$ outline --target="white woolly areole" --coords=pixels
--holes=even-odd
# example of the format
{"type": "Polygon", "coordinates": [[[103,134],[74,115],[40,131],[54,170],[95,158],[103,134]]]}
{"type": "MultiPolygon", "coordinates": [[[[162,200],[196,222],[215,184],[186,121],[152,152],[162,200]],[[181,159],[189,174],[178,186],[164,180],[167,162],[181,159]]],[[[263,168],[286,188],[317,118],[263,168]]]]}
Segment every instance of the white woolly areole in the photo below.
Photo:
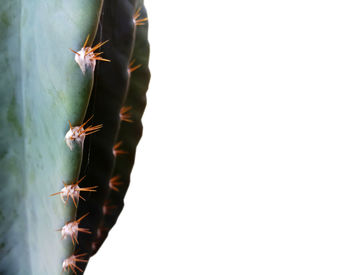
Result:
{"type": "Polygon", "coordinates": [[[63,266],[63,270],[67,270],[69,267],[70,266],[74,266],[76,263],[76,257],[73,255],[63,261],[62,268],[63,266]]]}
{"type": "Polygon", "coordinates": [[[104,215],[108,214],[109,210],[109,207],[107,205],[103,205],[102,210],[104,215]]]}
{"type": "Polygon", "coordinates": [[[97,238],[103,237],[102,236],[102,232],[101,228],[98,228],[97,231],[97,238]]]}
{"type": "Polygon", "coordinates": [[[66,239],[67,236],[70,236],[76,239],[78,235],[78,231],[79,225],[78,227],[78,222],[74,221],[74,222],[67,223],[66,225],[62,227],[61,232],[62,238],[65,239],[66,239]]]}
{"type": "Polygon", "coordinates": [[[65,141],[68,147],[69,147],[71,151],[73,148],[74,143],[77,143],[82,146],[85,138],[85,135],[83,127],[77,127],[79,126],[71,128],[66,134],[65,137],[65,141]]]}
{"type": "Polygon", "coordinates": [[[78,190],[79,186],[77,185],[68,185],[61,189],[61,191],[60,195],[63,202],[66,203],[68,201],[69,197],[74,198],[77,202],[79,199],[79,197],[80,191],[78,190]]]}
{"type": "Polygon", "coordinates": [[[91,68],[92,71],[94,71],[96,63],[96,61],[94,58],[95,56],[93,52],[87,53],[90,49],[91,51],[91,47],[87,47],[83,48],[75,54],[75,59],[84,75],[85,73],[87,68],[91,68]]]}

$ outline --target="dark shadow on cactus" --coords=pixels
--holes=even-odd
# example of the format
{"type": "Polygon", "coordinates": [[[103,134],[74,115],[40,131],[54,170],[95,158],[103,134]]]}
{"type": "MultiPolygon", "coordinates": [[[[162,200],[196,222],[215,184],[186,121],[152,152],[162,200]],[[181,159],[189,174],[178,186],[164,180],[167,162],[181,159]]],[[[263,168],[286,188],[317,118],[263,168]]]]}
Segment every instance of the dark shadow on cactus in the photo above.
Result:
{"type": "MultiPolygon", "coordinates": [[[[134,15],[138,7],[142,7],[141,16],[145,16],[146,12],[143,6],[143,1],[135,0],[105,0],[99,27],[95,41],[110,41],[102,47],[104,58],[111,59],[111,63],[100,63],[96,66],[93,90],[91,99],[86,117],[94,115],[94,124],[104,124],[103,129],[86,140],[81,176],[86,176],[85,186],[98,185],[98,192],[87,194],[87,201],[80,201],[78,209],[78,216],[90,213],[81,223],[81,228],[89,228],[93,234],[79,234],[78,238],[79,244],[77,248],[80,253],[87,253],[91,256],[95,254],[107,236],[109,231],[116,221],[124,205],[124,198],[130,179],[130,174],[134,161],[136,146],[142,134],[141,117],[145,107],[146,101],[145,95],[150,77],[148,66],[149,47],[147,39],[147,24],[135,28],[134,15]],[[132,106],[130,111],[135,122],[121,122],[119,114],[122,106],[132,106]],[[124,184],[118,187],[118,192],[110,188],[110,179],[122,168],[122,180],[124,184]],[[128,153],[114,156],[113,151],[114,146],[122,136],[123,142],[122,147],[128,153]],[[136,58],[137,62],[143,62],[142,66],[135,71],[129,76],[128,69],[131,58],[136,58]],[[137,48],[142,46],[143,50],[137,48]]],[[[78,263],[79,267],[84,270],[87,263],[78,263]]]]}

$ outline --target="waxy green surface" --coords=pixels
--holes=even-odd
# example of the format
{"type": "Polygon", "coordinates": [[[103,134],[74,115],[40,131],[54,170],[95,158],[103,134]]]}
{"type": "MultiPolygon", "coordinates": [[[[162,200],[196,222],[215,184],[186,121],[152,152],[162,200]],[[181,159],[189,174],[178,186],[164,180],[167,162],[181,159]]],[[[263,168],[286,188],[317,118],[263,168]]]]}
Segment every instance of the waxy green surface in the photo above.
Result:
{"type": "Polygon", "coordinates": [[[78,178],[83,150],[76,149],[71,152],[64,142],[64,137],[69,128],[68,120],[74,125],[80,125],[83,120],[89,99],[94,76],[91,71],[83,75],[74,59],[74,55],[69,49],[79,50],[88,34],[93,38],[98,24],[102,0],[32,0],[28,1],[4,0],[0,6],[0,144],[0,274],[33,275],[62,274],[62,261],[73,253],[73,246],[70,240],[61,240],[60,232],[55,231],[74,218],[76,210],[72,202],[65,205],[58,196],[49,197],[50,194],[60,191],[64,182],[70,183],[78,178]]]}

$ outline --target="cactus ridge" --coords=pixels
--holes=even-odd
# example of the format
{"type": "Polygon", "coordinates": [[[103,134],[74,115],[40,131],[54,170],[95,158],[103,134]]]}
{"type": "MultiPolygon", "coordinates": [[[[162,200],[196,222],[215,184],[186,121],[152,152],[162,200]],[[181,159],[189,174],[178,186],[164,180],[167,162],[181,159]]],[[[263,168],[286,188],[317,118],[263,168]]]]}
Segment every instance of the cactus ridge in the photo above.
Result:
{"type": "MultiPolygon", "coordinates": [[[[131,106],[128,110],[130,115],[128,120],[121,121],[116,144],[122,153],[115,154],[115,160],[113,166],[112,176],[111,180],[118,183],[110,185],[109,191],[107,195],[106,201],[113,202],[114,207],[112,211],[105,212],[101,221],[98,227],[111,229],[116,222],[124,206],[124,198],[130,182],[130,174],[132,170],[135,159],[136,148],[141,137],[142,133],[142,124],[141,120],[146,104],[146,93],[150,78],[150,73],[148,68],[149,52],[149,44],[147,39],[148,29],[148,20],[142,20],[143,24],[139,24],[135,31],[135,41],[131,61],[131,65],[136,61],[140,62],[140,66],[130,74],[127,96],[123,106],[131,106]]],[[[94,239],[95,247],[92,253],[96,253],[98,249],[107,237],[108,231],[100,237],[94,239]]],[[[140,18],[147,18],[147,13],[143,4],[143,1],[139,1],[137,6],[141,6],[136,13],[140,18]]]]}
{"type": "MultiPolygon", "coordinates": [[[[88,107],[86,118],[93,114],[96,121],[104,125],[104,130],[87,139],[85,149],[81,175],[87,175],[86,186],[99,185],[98,192],[89,194],[87,201],[79,205],[78,210],[78,215],[88,212],[92,214],[82,221],[81,226],[90,229],[92,233],[91,235],[82,234],[78,235],[78,250],[92,256],[94,249],[98,246],[95,240],[101,238],[107,234],[109,228],[101,227],[100,223],[104,214],[115,210],[115,202],[106,200],[110,187],[109,188],[114,162],[114,150],[121,121],[120,113],[125,101],[127,95],[129,79],[129,65],[132,52],[134,46],[135,32],[134,16],[135,15],[137,0],[105,0],[99,27],[95,41],[103,41],[108,39],[109,43],[103,46],[104,57],[113,61],[110,63],[99,63],[96,67],[94,77],[94,84],[92,92],[92,99],[88,107]]],[[[78,266],[84,270],[87,263],[79,263],[78,266]]],[[[129,109],[124,115],[128,115],[129,109]]]]}

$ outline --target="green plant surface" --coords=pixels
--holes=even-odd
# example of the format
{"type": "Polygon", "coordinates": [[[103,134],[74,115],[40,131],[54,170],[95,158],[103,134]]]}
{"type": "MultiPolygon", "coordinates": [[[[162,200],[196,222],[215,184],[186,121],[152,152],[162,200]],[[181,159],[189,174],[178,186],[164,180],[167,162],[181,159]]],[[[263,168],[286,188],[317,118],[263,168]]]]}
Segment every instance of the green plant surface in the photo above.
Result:
{"type": "Polygon", "coordinates": [[[74,59],[74,55],[69,49],[79,50],[88,34],[93,38],[98,23],[102,1],[98,0],[51,1],[41,0],[22,1],[16,0],[4,0],[0,7],[0,87],[0,168],[1,191],[0,196],[0,274],[23,275],[62,274],[62,261],[74,252],[71,240],[67,239],[62,241],[60,233],[55,231],[62,227],[64,223],[75,218],[76,207],[70,202],[65,205],[58,196],[49,198],[50,194],[60,191],[64,182],[71,183],[78,179],[83,149],[77,145],[72,151],[66,146],[64,138],[69,128],[68,120],[75,126],[82,123],[90,96],[94,73],[90,70],[83,74],[74,59]]]}
{"type": "Polygon", "coordinates": [[[89,258],[98,250],[123,208],[123,201],[130,179],[130,173],[135,159],[135,150],[142,133],[141,119],[146,103],[145,95],[150,77],[148,68],[149,46],[147,39],[147,15],[141,0],[32,0],[28,1],[4,0],[0,8],[0,97],[0,179],[2,191],[0,195],[0,274],[13,275],[82,274],[89,258]],[[122,188],[116,191],[113,181],[114,175],[121,175],[124,183],[122,188]],[[121,142],[127,151],[121,158],[116,145],[121,142]],[[76,234],[68,234],[70,221],[75,224],[76,234]],[[77,187],[81,192],[71,191],[77,187]],[[109,202],[113,207],[108,209],[109,202]]]}

